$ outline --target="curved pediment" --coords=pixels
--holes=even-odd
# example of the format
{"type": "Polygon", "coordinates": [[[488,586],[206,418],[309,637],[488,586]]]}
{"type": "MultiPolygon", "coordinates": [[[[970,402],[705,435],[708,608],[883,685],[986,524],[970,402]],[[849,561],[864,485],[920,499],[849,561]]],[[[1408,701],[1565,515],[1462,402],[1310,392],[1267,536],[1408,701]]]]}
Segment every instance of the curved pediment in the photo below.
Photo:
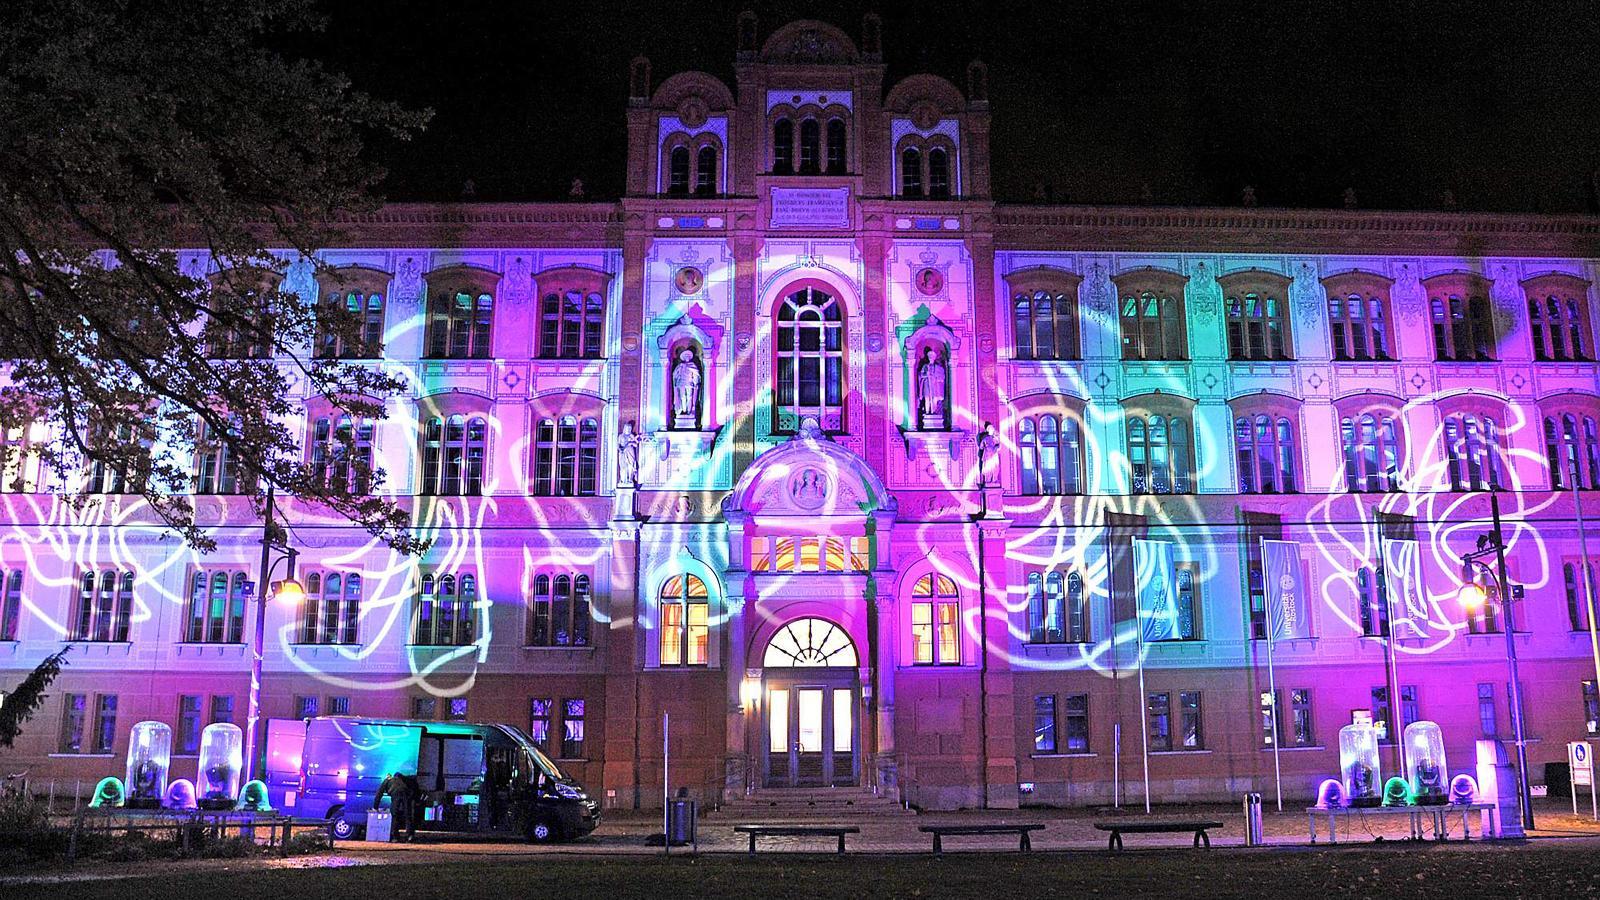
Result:
{"type": "Polygon", "coordinates": [[[878,511],[894,509],[894,503],[876,472],[858,455],[826,438],[813,419],[806,419],[796,437],[761,455],[747,468],[725,503],[725,513],[785,517],[866,516],[878,511]]]}

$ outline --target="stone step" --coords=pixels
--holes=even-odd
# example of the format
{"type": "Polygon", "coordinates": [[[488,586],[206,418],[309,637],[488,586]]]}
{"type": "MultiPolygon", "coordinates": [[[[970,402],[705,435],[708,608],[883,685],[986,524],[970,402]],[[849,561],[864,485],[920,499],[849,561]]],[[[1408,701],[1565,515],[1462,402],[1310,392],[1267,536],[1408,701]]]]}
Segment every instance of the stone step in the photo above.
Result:
{"type": "Polygon", "coordinates": [[[914,811],[906,809],[893,797],[876,795],[860,788],[820,788],[816,789],[768,789],[743,797],[724,802],[718,811],[707,816],[722,819],[838,820],[868,817],[916,815],[914,811]]]}

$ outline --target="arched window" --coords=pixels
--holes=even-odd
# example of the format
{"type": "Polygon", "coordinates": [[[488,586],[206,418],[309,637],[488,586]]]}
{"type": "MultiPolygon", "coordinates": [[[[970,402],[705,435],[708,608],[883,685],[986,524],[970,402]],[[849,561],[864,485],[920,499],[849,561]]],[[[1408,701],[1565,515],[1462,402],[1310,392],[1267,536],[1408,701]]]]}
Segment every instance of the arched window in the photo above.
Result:
{"type": "Polygon", "coordinates": [[[1287,417],[1262,414],[1238,416],[1234,422],[1237,467],[1240,493],[1297,493],[1296,464],[1296,440],[1294,423],[1287,417]]]}
{"type": "Polygon", "coordinates": [[[550,359],[601,358],[601,342],[605,313],[605,299],[598,289],[587,290],[572,288],[546,291],[543,297],[540,315],[540,357],[550,359]]]}
{"type": "Polygon", "coordinates": [[[456,414],[445,417],[436,415],[427,420],[424,430],[422,461],[422,494],[434,496],[481,496],[484,477],[487,429],[486,419],[456,414]]]}
{"type": "Polygon", "coordinates": [[[1186,358],[1182,301],[1174,293],[1152,290],[1141,290],[1124,294],[1121,301],[1121,332],[1124,360],[1182,360],[1186,358]]]}
{"type": "Polygon", "coordinates": [[[799,174],[806,175],[815,175],[821,173],[821,126],[816,118],[806,118],[800,123],[799,174]]]}
{"type": "Polygon", "coordinates": [[[302,605],[301,624],[298,642],[305,644],[352,644],[357,642],[362,580],[361,574],[312,571],[304,579],[306,597],[302,605]]]}
{"type": "Polygon", "coordinates": [[[1075,360],[1080,358],[1080,350],[1077,295],[1075,289],[1067,291],[1039,289],[1017,293],[1013,300],[1013,320],[1016,345],[1016,359],[1075,360]]]}
{"type": "Polygon", "coordinates": [[[1395,419],[1389,412],[1369,411],[1342,417],[1341,422],[1341,434],[1344,457],[1347,488],[1349,492],[1388,492],[1401,490],[1399,466],[1401,447],[1395,419]]]}
{"type": "Polygon", "coordinates": [[[1378,296],[1364,296],[1357,291],[1344,296],[1330,296],[1328,303],[1328,318],[1334,358],[1338,360],[1389,360],[1390,356],[1386,303],[1378,296]]]}
{"type": "Polygon", "coordinates": [[[939,146],[929,149],[927,156],[928,170],[928,197],[935,199],[949,199],[951,191],[951,185],[949,157],[948,152],[939,146]]]}
{"type": "Polygon", "coordinates": [[[85,492],[90,493],[123,494],[143,493],[147,483],[152,465],[150,431],[142,427],[137,432],[130,422],[122,422],[99,430],[96,443],[104,448],[105,457],[91,458],[85,492]]]}
{"type": "Polygon", "coordinates": [[[773,123],[772,151],[773,155],[772,174],[777,175],[789,175],[794,173],[794,124],[789,118],[781,118],[773,123]]]}
{"type": "Polygon", "coordinates": [[[1288,336],[1287,306],[1280,298],[1267,291],[1240,291],[1226,297],[1227,331],[1230,358],[1237,360],[1282,360],[1291,358],[1288,336]]]}
{"type": "Polygon", "coordinates": [[[1587,489],[1600,490],[1600,428],[1594,415],[1567,412],[1544,416],[1544,437],[1552,487],[1571,488],[1575,471],[1580,485],[1587,489]],[[1584,475],[1585,466],[1588,471],[1587,480],[1584,475]]]}
{"type": "Polygon", "coordinates": [[[694,193],[703,196],[715,195],[717,191],[717,149],[714,145],[706,144],[701,147],[697,154],[694,193]]]}
{"type": "Polygon", "coordinates": [[[571,415],[542,418],[539,424],[534,447],[534,493],[538,496],[595,496],[598,492],[598,464],[599,456],[598,421],[591,417],[580,419],[571,415]]]}
{"type": "Polygon", "coordinates": [[[1431,318],[1437,359],[1441,361],[1489,361],[1495,358],[1496,338],[1486,284],[1481,278],[1452,275],[1431,279],[1428,288],[1431,318]]]}
{"type": "MultiPolygon", "coordinates": [[[[195,450],[195,494],[233,494],[254,493],[256,480],[250,471],[241,468],[230,447],[216,426],[201,418],[196,425],[195,450]]],[[[232,426],[237,428],[237,422],[232,422],[232,426]]]]}
{"type": "Polygon", "coordinates": [[[1589,335],[1587,298],[1590,284],[1578,278],[1562,274],[1548,274],[1531,279],[1523,284],[1528,303],[1531,335],[1536,359],[1544,361],[1585,361],[1594,357],[1589,335]]]}
{"type": "Polygon", "coordinates": [[[954,580],[942,574],[931,573],[922,576],[914,585],[911,604],[913,665],[959,665],[961,661],[959,592],[954,580]]]}
{"type": "Polygon", "coordinates": [[[1080,643],[1088,641],[1087,618],[1082,574],[1075,570],[1064,574],[1057,570],[1043,574],[1036,572],[1028,574],[1029,631],[1031,643],[1080,643]]]}
{"type": "MultiPolygon", "coordinates": [[[[80,575],[80,588],[70,640],[75,641],[98,642],[127,642],[130,637],[134,573],[108,569],[98,572],[89,569],[80,575]]],[[[228,574],[219,572],[221,596],[226,599],[228,574]]],[[[205,573],[197,573],[196,589],[204,595],[205,573]]],[[[229,639],[236,643],[242,635],[242,606],[240,632],[229,639]]],[[[230,636],[230,632],[219,632],[218,641],[230,636]]],[[[197,641],[205,638],[190,638],[197,641]]]]}
{"type": "Polygon", "coordinates": [[[663,583],[658,596],[660,651],[659,659],[662,666],[703,666],[709,663],[709,596],[705,582],[693,574],[672,575],[663,583]]]}
{"type": "Polygon", "coordinates": [[[1156,413],[1129,415],[1126,430],[1132,494],[1182,494],[1191,492],[1193,479],[1189,423],[1186,416],[1178,414],[1169,415],[1156,413]]]}
{"type": "Polygon", "coordinates": [[[826,431],[843,428],[845,347],[842,307],[837,299],[815,287],[806,286],[779,301],[776,317],[774,387],[777,431],[794,431],[804,417],[815,417],[826,431]]]}
{"type": "Polygon", "coordinates": [[[1070,414],[1047,414],[1020,419],[1018,427],[1018,449],[1021,479],[1021,493],[1025,495],[1077,495],[1083,492],[1084,463],[1079,418],[1070,414]]]}
{"type": "Polygon", "coordinates": [[[588,575],[550,574],[540,573],[534,579],[532,596],[528,599],[527,646],[585,647],[590,645],[592,597],[591,581],[588,575]]]}
{"type": "Polygon", "coordinates": [[[1443,432],[1451,489],[1457,491],[1497,490],[1501,488],[1499,437],[1498,428],[1494,420],[1488,417],[1470,414],[1453,414],[1444,419],[1443,432]]]}
{"type": "Polygon", "coordinates": [[[372,359],[381,356],[383,344],[384,312],[384,294],[376,290],[351,289],[331,291],[324,296],[319,313],[315,355],[325,359],[372,359]]]}
{"type": "MultiPolygon", "coordinates": [[[[192,643],[240,643],[243,639],[246,574],[242,571],[215,571],[211,572],[199,571],[193,577],[184,641],[192,643]]],[[[127,587],[131,592],[132,580],[131,575],[126,578],[127,587]]]]}
{"type": "Polygon", "coordinates": [[[474,615],[477,602],[476,578],[471,574],[437,576],[431,573],[422,576],[417,602],[413,644],[419,646],[465,646],[474,643],[474,615]]]}
{"type": "Polygon", "coordinates": [[[374,420],[365,418],[357,420],[348,415],[336,416],[319,416],[313,420],[310,461],[316,483],[335,493],[366,494],[372,489],[374,420]]]}
{"type": "Polygon", "coordinates": [[[689,192],[690,180],[690,149],[684,145],[678,145],[670,151],[669,158],[668,195],[673,196],[687,196],[689,192]]]}
{"type": "Polygon", "coordinates": [[[846,124],[841,118],[829,119],[826,131],[826,172],[830,175],[842,175],[848,172],[847,153],[847,139],[846,124]]]}
{"type": "Polygon", "coordinates": [[[921,198],[924,194],[922,167],[922,153],[917,147],[909,146],[903,149],[901,155],[901,196],[911,198],[921,198]]]}
{"type": "Polygon", "coordinates": [[[456,359],[488,358],[491,354],[491,332],[493,309],[493,296],[486,291],[442,289],[429,295],[428,353],[431,358],[456,359]]]}
{"type": "Polygon", "coordinates": [[[769,641],[763,654],[762,663],[765,668],[856,668],[859,663],[854,644],[847,633],[836,625],[823,619],[807,618],[792,621],[778,630],[769,641]]]}

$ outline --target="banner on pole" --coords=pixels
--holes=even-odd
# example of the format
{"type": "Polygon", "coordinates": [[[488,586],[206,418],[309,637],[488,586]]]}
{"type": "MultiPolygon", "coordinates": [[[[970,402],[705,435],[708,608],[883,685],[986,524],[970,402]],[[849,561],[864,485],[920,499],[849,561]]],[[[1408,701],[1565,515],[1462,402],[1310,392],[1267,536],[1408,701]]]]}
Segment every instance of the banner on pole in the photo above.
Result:
{"type": "Polygon", "coordinates": [[[1172,542],[1134,538],[1133,542],[1137,606],[1142,638],[1146,642],[1161,641],[1181,638],[1177,597],[1177,581],[1172,542]]]}
{"type": "Polygon", "coordinates": [[[1384,544],[1384,560],[1385,586],[1393,621],[1391,628],[1403,621],[1409,622],[1412,627],[1420,632],[1422,624],[1429,621],[1429,613],[1422,589],[1420,542],[1413,540],[1389,539],[1384,544]]]}
{"type": "Polygon", "coordinates": [[[1304,586],[1298,541],[1262,539],[1262,548],[1268,635],[1274,640],[1311,638],[1310,610],[1304,586]]]}

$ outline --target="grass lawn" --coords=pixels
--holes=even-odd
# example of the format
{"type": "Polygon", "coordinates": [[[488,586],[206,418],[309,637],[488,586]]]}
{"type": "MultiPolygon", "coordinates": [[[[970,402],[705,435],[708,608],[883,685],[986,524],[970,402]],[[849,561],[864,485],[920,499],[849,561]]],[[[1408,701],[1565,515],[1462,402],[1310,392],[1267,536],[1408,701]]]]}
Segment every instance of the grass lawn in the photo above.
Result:
{"type": "Polygon", "coordinates": [[[993,854],[815,856],[785,853],[683,857],[541,855],[508,863],[485,859],[423,864],[392,864],[338,868],[270,869],[243,861],[227,870],[185,871],[181,863],[162,876],[7,886],[0,891],[6,898],[248,900],[436,898],[454,900],[679,898],[977,897],[1007,899],[1036,896],[1230,897],[1243,895],[1308,900],[1335,896],[1476,897],[1574,897],[1600,895],[1600,846],[1584,841],[1522,845],[1259,851],[1245,850],[993,854]]]}

